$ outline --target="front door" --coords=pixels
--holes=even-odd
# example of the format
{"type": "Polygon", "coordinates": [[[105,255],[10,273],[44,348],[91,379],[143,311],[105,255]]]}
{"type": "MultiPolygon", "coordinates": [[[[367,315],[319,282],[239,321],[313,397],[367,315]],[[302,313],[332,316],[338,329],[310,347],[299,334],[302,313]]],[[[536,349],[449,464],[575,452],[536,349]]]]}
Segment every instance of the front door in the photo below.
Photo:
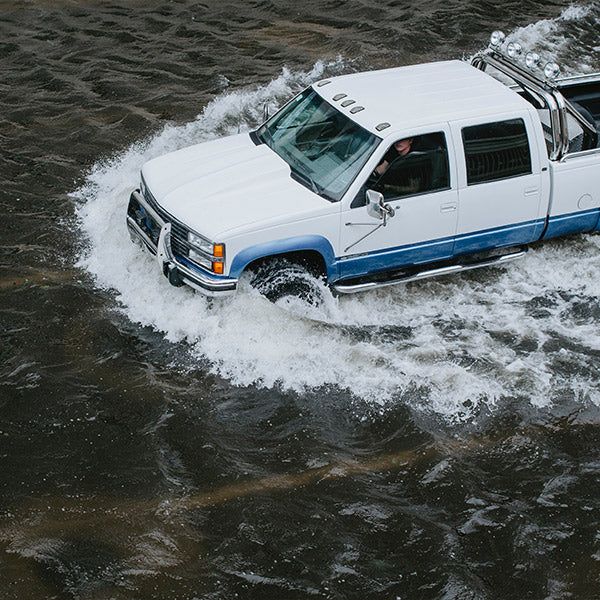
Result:
{"type": "Polygon", "coordinates": [[[456,181],[453,162],[448,160],[446,133],[442,131],[403,139],[397,139],[383,156],[380,163],[349,206],[341,214],[341,240],[339,267],[339,277],[343,279],[396,269],[406,266],[441,260],[452,256],[458,216],[458,199],[456,186],[451,183],[456,181]],[[386,202],[394,209],[396,215],[387,219],[384,227],[382,220],[368,215],[365,199],[366,189],[373,189],[382,193],[386,202]]]}

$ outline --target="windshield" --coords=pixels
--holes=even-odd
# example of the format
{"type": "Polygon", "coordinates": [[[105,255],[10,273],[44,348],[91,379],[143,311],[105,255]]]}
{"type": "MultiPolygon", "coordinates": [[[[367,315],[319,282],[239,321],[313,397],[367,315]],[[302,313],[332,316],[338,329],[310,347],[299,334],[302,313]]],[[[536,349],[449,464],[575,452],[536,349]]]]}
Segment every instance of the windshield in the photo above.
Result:
{"type": "Polygon", "coordinates": [[[367,131],[330,105],[313,90],[309,88],[294,99],[256,132],[257,136],[289,164],[294,178],[298,181],[318,194],[332,201],[339,201],[362,168],[380,141],[380,139],[367,131]]]}

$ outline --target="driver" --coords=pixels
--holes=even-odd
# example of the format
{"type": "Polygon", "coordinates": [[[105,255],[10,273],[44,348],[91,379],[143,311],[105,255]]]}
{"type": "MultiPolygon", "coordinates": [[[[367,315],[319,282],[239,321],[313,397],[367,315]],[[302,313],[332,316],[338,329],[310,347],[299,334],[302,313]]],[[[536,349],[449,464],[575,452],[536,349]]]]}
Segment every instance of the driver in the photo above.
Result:
{"type": "MultiPolygon", "coordinates": [[[[381,161],[372,172],[359,191],[351,206],[364,206],[365,202],[365,193],[367,189],[372,189],[384,193],[386,187],[383,183],[384,176],[394,161],[399,162],[397,159],[401,157],[404,158],[421,149],[422,145],[421,136],[400,139],[393,143],[383,157],[381,161]]],[[[418,182],[409,179],[409,191],[416,191],[418,188],[418,182]]]]}
{"type": "Polygon", "coordinates": [[[372,175],[376,177],[383,175],[388,169],[391,163],[397,158],[401,156],[404,157],[410,153],[412,149],[414,138],[406,138],[397,141],[393,144],[384,156],[382,161],[374,170],[372,175]]]}

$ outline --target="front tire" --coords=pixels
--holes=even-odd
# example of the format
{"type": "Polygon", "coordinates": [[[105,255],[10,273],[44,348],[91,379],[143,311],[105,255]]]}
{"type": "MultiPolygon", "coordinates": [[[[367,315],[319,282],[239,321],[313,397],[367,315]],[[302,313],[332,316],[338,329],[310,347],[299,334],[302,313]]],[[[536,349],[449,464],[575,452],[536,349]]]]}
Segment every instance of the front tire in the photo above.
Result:
{"type": "Polygon", "coordinates": [[[252,267],[250,282],[251,286],[273,303],[285,298],[298,298],[317,307],[323,302],[323,276],[314,272],[309,266],[286,258],[275,258],[260,263],[252,267]]]}

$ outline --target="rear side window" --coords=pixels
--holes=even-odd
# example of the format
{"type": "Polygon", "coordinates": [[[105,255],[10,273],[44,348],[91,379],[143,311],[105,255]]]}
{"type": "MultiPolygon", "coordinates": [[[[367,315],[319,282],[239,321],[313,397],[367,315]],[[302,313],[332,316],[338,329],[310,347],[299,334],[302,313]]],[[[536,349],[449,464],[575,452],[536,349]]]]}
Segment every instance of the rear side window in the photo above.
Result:
{"type": "Polygon", "coordinates": [[[531,173],[531,158],[527,134],[523,119],[513,119],[504,121],[466,127],[462,131],[467,173],[467,184],[471,185],[518,176],[531,173]]]}

